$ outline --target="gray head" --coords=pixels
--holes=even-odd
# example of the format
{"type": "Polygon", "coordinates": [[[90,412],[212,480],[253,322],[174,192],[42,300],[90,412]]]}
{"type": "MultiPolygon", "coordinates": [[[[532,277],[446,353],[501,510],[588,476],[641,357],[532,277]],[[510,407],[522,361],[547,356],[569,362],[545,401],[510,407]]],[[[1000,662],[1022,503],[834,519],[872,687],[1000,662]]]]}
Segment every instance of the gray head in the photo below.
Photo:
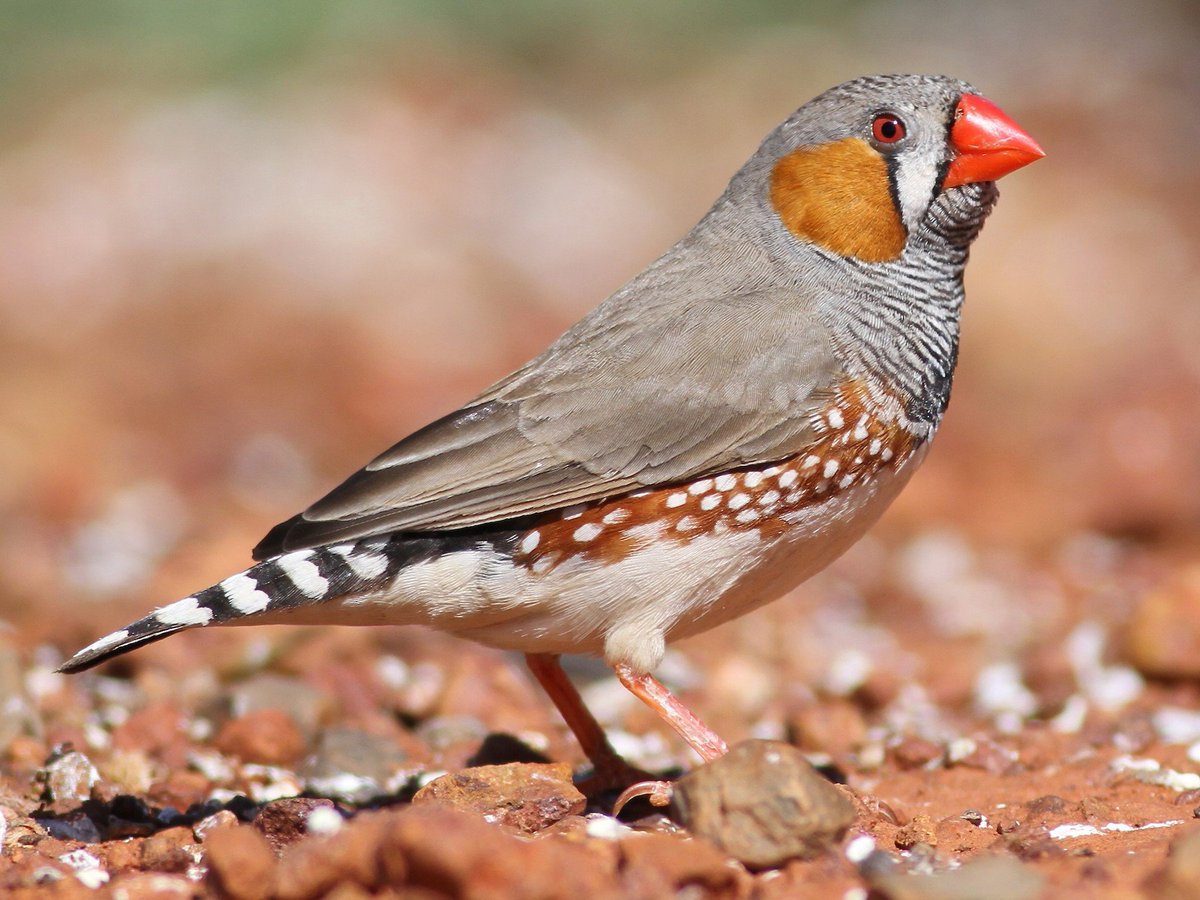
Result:
{"type": "Polygon", "coordinates": [[[766,206],[795,238],[839,255],[869,262],[897,260],[910,238],[919,235],[939,198],[951,195],[941,203],[940,213],[981,222],[996,197],[992,180],[1043,155],[1035,142],[965,81],[937,75],[875,75],[861,77],[826,91],[804,105],[767,136],[757,152],[732,181],[723,206],[742,209],[766,206]]]}

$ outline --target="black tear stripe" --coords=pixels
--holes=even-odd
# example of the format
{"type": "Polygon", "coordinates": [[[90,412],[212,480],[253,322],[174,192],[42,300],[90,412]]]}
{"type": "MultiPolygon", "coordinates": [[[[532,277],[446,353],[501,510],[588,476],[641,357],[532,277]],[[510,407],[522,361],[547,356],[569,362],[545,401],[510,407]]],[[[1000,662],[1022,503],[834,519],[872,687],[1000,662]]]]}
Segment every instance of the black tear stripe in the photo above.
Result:
{"type": "Polygon", "coordinates": [[[897,218],[907,236],[908,226],[904,218],[904,213],[898,188],[899,163],[898,154],[890,153],[881,155],[885,162],[887,174],[888,189],[897,218]]]}

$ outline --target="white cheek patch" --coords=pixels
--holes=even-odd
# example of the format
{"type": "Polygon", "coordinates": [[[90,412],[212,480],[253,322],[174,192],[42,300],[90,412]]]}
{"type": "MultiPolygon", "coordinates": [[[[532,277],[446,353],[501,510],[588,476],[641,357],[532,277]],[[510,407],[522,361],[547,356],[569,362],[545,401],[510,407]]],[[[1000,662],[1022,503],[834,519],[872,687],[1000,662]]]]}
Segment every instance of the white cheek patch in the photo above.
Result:
{"type": "Polygon", "coordinates": [[[940,147],[925,147],[915,144],[896,156],[896,186],[904,225],[910,232],[916,229],[924,218],[933,199],[941,166],[940,147]]]}

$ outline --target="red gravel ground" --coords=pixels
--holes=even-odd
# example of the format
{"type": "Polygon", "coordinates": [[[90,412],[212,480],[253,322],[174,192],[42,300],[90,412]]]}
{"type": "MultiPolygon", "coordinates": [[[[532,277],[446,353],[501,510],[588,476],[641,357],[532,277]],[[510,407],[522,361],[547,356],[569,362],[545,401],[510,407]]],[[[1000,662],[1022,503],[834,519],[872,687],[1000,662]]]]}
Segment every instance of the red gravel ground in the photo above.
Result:
{"type": "MultiPolygon", "coordinates": [[[[1155,66],[1102,80],[1069,67],[1058,44],[1023,31],[1007,62],[970,76],[1048,147],[1048,159],[1013,177],[971,260],[960,370],[948,419],[925,466],[876,530],[829,570],[777,604],[672,649],[658,675],[732,743],[765,738],[795,745],[854,803],[855,821],[813,858],[753,870],[646,804],[611,818],[611,797],[589,802],[570,785],[583,757],[517,658],[416,629],[245,629],[185,633],[76,678],[53,674],[65,655],[146,611],[236,572],[259,537],[378,451],[523,361],[694,222],[763,132],[791,105],[869,64],[817,66],[765,39],[670,82],[613,98],[586,81],[559,86],[579,103],[550,99],[486,64],[425,57],[430,70],[381,67],[201,99],[113,93],[50,109],[0,155],[0,355],[3,362],[0,527],[0,895],[16,897],[302,897],[1177,898],[1200,896],[1200,421],[1197,177],[1161,139],[1195,126],[1196,91],[1171,61],[1195,59],[1193,25],[1139,29],[1155,66]],[[763,92],[767,62],[791,87],[763,92]],[[1017,62],[1043,57],[1063,63],[1053,74],[1017,62]]],[[[651,772],[695,771],[699,763],[599,665],[573,660],[572,673],[622,753],[651,772]]],[[[925,21],[929,41],[955,26],[925,21]]]]}

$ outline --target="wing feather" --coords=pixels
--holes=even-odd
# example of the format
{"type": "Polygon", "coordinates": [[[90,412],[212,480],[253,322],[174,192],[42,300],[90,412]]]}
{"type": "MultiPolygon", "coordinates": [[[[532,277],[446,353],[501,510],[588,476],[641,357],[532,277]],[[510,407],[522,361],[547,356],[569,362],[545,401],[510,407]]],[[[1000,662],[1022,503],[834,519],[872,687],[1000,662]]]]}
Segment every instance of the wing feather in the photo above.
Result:
{"type": "Polygon", "coordinates": [[[604,303],[534,361],[493,386],[469,404],[399,442],[301,514],[277,526],[255,550],[256,559],[296,549],[394,531],[424,532],[476,527],[621,494],[641,487],[677,482],[741,466],[781,459],[802,451],[813,439],[812,416],[825,390],[841,373],[805,297],[743,293],[691,300],[670,317],[652,305],[639,306],[636,298],[604,303]]]}

